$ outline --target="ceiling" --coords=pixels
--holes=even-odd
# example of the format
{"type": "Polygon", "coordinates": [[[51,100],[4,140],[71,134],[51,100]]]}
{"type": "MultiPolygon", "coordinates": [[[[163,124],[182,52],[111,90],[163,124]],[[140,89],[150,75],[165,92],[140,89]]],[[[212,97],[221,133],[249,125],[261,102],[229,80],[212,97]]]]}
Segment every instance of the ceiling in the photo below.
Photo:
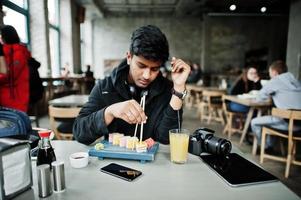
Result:
{"type": "Polygon", "coordinates": [[[107,17],[114,16],[165,16],[196,17],[208,13],[238,14],[244,13],[245,14],[256,14],[260,15],[281,14],[287,15],[289,11],[290,0],[77,0],[77,3],[85,7],[99,16],[107,17]],[[236,4],[236,10],[230,12],[229,8],[232,4],[236,4]],[[264,14],[260,12],[260,8],[265,6],[267,10],[264,14]]]}

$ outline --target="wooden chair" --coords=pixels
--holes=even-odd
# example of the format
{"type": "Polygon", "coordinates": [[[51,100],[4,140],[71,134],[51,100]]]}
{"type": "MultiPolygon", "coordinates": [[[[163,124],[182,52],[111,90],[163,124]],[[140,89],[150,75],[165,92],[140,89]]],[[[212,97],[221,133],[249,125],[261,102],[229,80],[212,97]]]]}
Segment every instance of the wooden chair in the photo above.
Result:
{"type": "Polygon", "coordinates": [[[220,122],[223,124],[225,123],[224,120],[222,112],[222,97],[225,93],[225,91],[224,91],[204,90],[202,94],[202,101],[199,105],[199,108],[200,120],[207,119],[208,121],[207,120],[208,125],[210,123],[212,119],[216,121],[220,122]]]}
{"type": "Polygon", "coordinates": [[[201,100],[202,93],[201,89],[197,86],[192,84],[187,84],[186,86],[187,92],[187,96],[184,101],[186,107],[190,109],[191,108],[195,107],[197,108],[201,100]]]}
{"type": "Polygon", "coordinates": [[[229,102],[225,99],[225,95],[222,96],[223,106],[223,110],[225,114],[226,120],[226,124],[223,131],[223,134],[227,134],[228,132],[228,139],[230,140],[232,135],[237,132],[238,133],[242,134],[243,128],[243,126],[242,126],[238,128],[234,128],[232,123],[235,116],[239,117],[239,118],[242,123],[242,120],[245,114],[244,113],[234,112],[230,110],[228,104],[229,102]]]}
{"type": "Polygon", "coordinates": [[[51,105],[49,105],[49,112],[50,124],[51,128],[54,132],[57,139],[67,139],[71,140],[73,138],[73,134],[71,133],[63,133],[58,131],[57,128],[56,118],[76,118],[78,115],[81,109],[80,107],[55,107],[51,105]]]}
{"type": "Polygon", "coordinates": [[[283,131],[274,129],[270,127],[263,127],[262,132],[261,146],[260,159],[260,163],[263,163],[264,159],[265,158],[266,158],[286,163],[285,176],[287,179],[289,175],[290,166],[291,164],[300,165],[301,167],[301,161],[299,161],[295,160],[296,144],[297,141],[301,141],[301,131],[297,132],[298,131],[293,131],[294,124],[296,120],[301,120],[301,111],[291,110],[286,110],[275,108],[273,108],[272,113],[272,115],[278,117],[289,120],[288,131],[283,131]],[[287,155],[288,156],[284,157],[266,154],[264,150],[265,150],[266,136],[269,135],[284,138],[288,140],[288,144],[287,155]]]}

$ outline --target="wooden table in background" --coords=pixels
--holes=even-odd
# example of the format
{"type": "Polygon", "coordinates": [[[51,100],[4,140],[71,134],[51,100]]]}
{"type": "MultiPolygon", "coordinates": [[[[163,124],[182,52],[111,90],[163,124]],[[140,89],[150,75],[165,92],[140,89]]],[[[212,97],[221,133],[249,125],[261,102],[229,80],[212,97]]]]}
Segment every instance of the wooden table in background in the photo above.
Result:
{"type": "MultiPolygon", "coordinates": [[[[84,94],[85,92],[85,86],[84,81],[85,83],[85,78],[81,76],[67,77],[63,77],[59,76],[61,77],[41,77],[42,81],[47,83],[46,91],[47,95],[47,100],[52,99],[54,95],[55,86],[54,83],[56,81],[60,81],[62,82],[68,80],[73,83],[72,89],[75,91],[76,89],[80,94],[84,94]]],[[[60,85],[63,86],[65,85],[60,85]]]]}
{"type": "Polygon", "coordinates": [[[201,86],[194,84],[186,84],[187,96],[187,98],[185,102],[188,107],[197,106],[201,101],[202,93],[204,90],[217,91],[225,91],[226,93],[226,89],[218,88],[220,87],[208,86],[201,86]]]}
{"type": "Polygon", "coordinates": [[[226,100],[241,104],[246,106],[250,107],[249,112],[248,110],[247,118],[245,122],[244,127],[240,141],[239,145],[240,144],[241,145],[246,135],[250,124],[255,110],[257,110],[257,116],[261,116],[263,110],[268,108],[271,107],[272,103],[271,100],[261,101],[260,102],[255,99],[240,98],[236,95],[225,95],[224,97],[226,100]]]}
{"type": "Polygon", "coordinates": [[[89,95],[69,95],[67,96],[51,100],[49,102],[48,101],[49,105],[52,105],[56,107],[82,107],[88,100],[89,95]]]}

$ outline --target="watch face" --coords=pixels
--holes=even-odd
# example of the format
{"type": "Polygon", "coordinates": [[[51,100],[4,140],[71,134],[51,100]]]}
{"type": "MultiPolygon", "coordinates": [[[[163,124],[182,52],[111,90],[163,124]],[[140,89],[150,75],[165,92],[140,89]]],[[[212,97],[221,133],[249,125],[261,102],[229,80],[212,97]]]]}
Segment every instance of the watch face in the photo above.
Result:
{"type": "Polygon", "coordinates": [[[183,92],[182,98],[183,100],[186,96],[187,95],[187,91],[185,89],[183,92]]]}

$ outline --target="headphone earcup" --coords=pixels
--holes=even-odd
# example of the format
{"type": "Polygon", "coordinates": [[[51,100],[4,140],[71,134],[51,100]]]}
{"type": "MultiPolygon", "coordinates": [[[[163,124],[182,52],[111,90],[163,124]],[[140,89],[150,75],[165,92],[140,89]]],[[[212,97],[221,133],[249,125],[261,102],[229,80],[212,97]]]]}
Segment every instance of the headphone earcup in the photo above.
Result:
{"type": "Polygon", "coordinates": [[[129,90],[132,97],[133,99],[136,95],[137,91],[136,92],[136,87],[132,85],[129,85],[129,90]]]}

